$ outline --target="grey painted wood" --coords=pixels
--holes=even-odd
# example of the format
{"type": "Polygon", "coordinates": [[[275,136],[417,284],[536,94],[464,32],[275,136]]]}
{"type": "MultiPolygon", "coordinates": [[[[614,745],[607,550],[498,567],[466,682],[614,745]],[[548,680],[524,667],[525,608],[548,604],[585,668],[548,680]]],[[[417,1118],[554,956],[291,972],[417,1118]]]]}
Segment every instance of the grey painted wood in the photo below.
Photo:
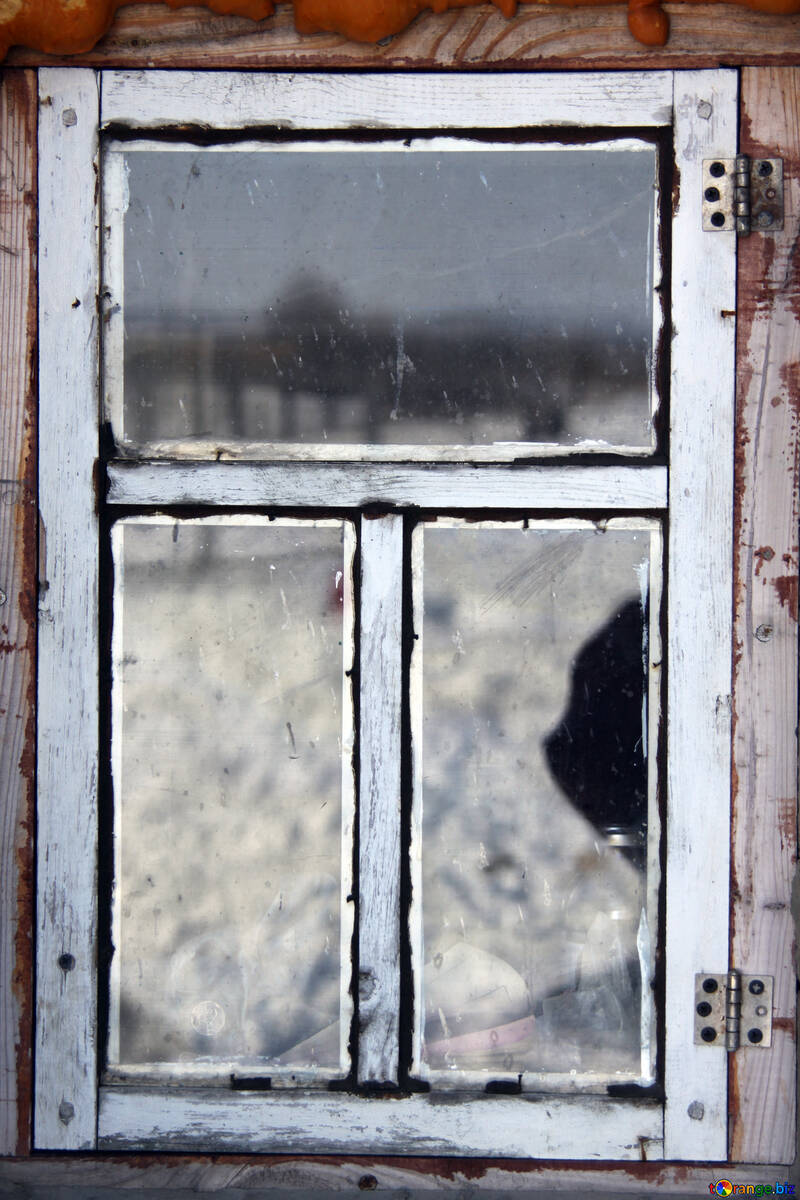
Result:
{"type": "Polygon", "coordinates": [[[270,124],[288,129],[379,128],[495,128],[599,124],[626,127],[668,125],[671,118],[672,86],[669,72],[564,75],[511,73],[491,75],[406,74],[389,77],[378,73],[355,75],[241,73],[221,72],[202,75],[202,88],[195,73],[183,71],[110,71],[103,73],[103,124],[123,123],[142,129],[172,124],[206,124],[212,111],[215,125],[225,129],[270,124]]]}
{"type": "Polygon", "coordinates": [[[98,284],[98,250],[96,193],[98,89],[94,71],[58,68],[40,71],[39,180],[40,283],[39,328],[40,433],[39,446],[40,509],[45,539],[43,569],[46,582],[39,609],[38,674],[38,834],[37,1009],[34,1138],[38,1149],[76,1150],[94,1147],[96,1131],[96,1017],[98,690],[98,531],[93,482],[97,443],[98,366],[96,300],[98,284]],[[71,233],[65,238],[65,213],[71,233]]]}
{"type": "Polygon", "coordinates": [[[737,126],[737,74],[722,71],[678,73],[675,82],[675,149],[680,179],[680,197],[673,224],[673,342],[672,346],[668,611],[666,979],[665,1158],[724,1160],[727,1152],[727,1058],[723,1051],[693,1044],[695,972],[727,969],[730,797],[734,321],[724,313],[735,310],[735,233],[702,233],[699,212],[703,158],[735,155],[737,126]]]}
{"type": "Polygon", "coordinates": [[[361,1083],[396,1083],[398,1076],[400,976],[401,755],[403,542],[403,517],[387,516],[375,519],[361,517],[360,779],[358,820],[359,846],[358,1078],[361,1083]]]}
{"type": "Polygon", "coordinates": [[[423,1094],[393,1099],[335,1093],[286,1094],[205,1092],[201,1090],[103,1088],[100,1095],[99,1146],[109,1150],[149,1149],[192,1150],[214,1144],[218,1150],[291,1153],[323,1153],[335,1150],[352,1153],[387,1153],[503,1157],[603,1158],[634,1161],[661,1159],[662,1112],[660,1103],[584,1096],[566,1098],[513,1096],[431,1097],[423,1094]]]}
{"type": "Polygon", "coordinates": [[[186,463],[147,462],[112,464],[109,469],[109,503],[128,504],[322,505],[333,508],[361,506],[375,502],[395,505],[462,509],[487,507],[575,509],[606,508],[634,510],[666,508],[668,476],[664,467],[586,467],[578,469],[537,465],[522,467],[436,465],[336,464],[186,463]]]}

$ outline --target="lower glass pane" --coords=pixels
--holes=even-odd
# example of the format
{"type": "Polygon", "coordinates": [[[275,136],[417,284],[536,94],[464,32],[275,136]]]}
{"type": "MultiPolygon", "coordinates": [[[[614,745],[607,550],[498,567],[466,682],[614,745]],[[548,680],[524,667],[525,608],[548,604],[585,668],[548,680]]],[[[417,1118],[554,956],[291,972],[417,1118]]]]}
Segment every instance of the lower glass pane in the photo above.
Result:
{"type": "Polygon", "coordinates": [[[419,526],[415,533],[415,647],[412,671],[415,771],[415,862],[412,942],[419,952],[415,1070],[441,1082],[503,1078],[536,1087],[538,1075],[564,1076],[567,1082],[651,1081],[654,1055],[652,980],[655,939],[658,829],[655,762],[659,661],[657,626],[661,536],[655,522],[636,519],[594,523],[573,521],[467,524],[450,520],[419,526]]]}
{"type": "Polygon", "coordinates": [[[190,520],[150,517],[121,520],[113,529],[115,588],[112,723],[115,859],[109,1065],[173,1064],[190,1070],[233,1062],[245,1073],[249,1067],[338,1073],[346,1068],[350,973],[340,949],[349,950],[352,922],[342,898],[349,892],[352,816],[350,772],[351,703],[343,672],[352,662],[351,526],[343,521],[296,522],[244,516],[190,520]]]}

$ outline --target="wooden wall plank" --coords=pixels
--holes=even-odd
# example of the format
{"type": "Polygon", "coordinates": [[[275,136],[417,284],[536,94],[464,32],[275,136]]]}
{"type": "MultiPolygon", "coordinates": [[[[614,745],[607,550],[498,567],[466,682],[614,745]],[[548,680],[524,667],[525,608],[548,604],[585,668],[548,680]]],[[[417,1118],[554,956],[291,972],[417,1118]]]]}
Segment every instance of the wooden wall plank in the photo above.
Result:
{"type": "Polygon", "coordinates": [[[0,1154],[24,1153],[29,1149],[32,1017],[32,879],[33,863],[35,727],[34,700],[36,620],[36,546],[37,540],[35,436],[36,427],[34,350],[36,331],[36,137],[38,100],[34,72],[5,71],[0,82],[0,360],[4,380],[0,394],[0,696],[0,1154]]]}
{"type": "Polygon", "coordinates": [[[724,1160],[727,1152],[727,1065],[724,1050],[694,1045],[694,973],[727,970],[730,795],[733,423],[734,403],[734,325],[729,315],[735,304],[735,233],[731,230],[708,234],[702,231],[699,207],[702,196],[702,162],[705,157],[733,157],[736,148],[738,79],[735,72],[688,72],[675,75],[675,154],[680,177],[680,195],[673,222],[672,310],[673,327],[670,432],[670,512],[667,600],[667,788],[665,1158],[724,1160]]]}
{"type": "Polygon", "coordinates": [[[736,518],[735,698],[732,961],[743,972],[775,975],[773,1047],[769,1050],[743,1049],[731,1061],[731,1158],[735,1160],[789,1163],[795,1156],[796,966],[792,961],[794,930],[790,902],[797,855],[798,484],[800,461],[800,269],[797,248],[800,229],[800,69],[781,69],[743,72],[741,151],[752,154],[784,157],[786,218],[783,232],[750,236],[740,245],[737,421],[736,518]]]}
{"type": "Polygon", "coordinates": [[[127,5],[118,12],[109,33],[89,53],[70,59],[60,59],[20,48],[12,51],[7,62],[18,65],[54,64],[60,61],[107,67],[176,67],[210,69],[359,69],[534,67],[633,69],[788,62],[800,56],[800,16],[777,17],[733,5],[668,3],[663,6],[670,18],[671,32],[666,47],[645,47],[634,40],[627,27],[627,7],[623,3],[589,8],[563,8],[556,5],[523,5],[510,22],[491,4],[439,14],[424,12],[407,29],[378,46],[355,43],[333,34],[302,36],[295,32],[290,5],[280,4],[274,17],[259,22],[237,17],[223,17],[192,7],[169,13],[163,5],[150,4],[127,5]]]}
{"type": "Polygon", "coordinates": [[[46,581],[39,607],[37,722],[38,755],[37,938],[37,989],[34,1142],[37,1148],[73,1150],[93,1147],[96,1133],[96,1011],[98,712],[98,526],[93,480],[98,452],[98,252],[97,205],[98,89],[94,71],[54,69],[40,71],[39,170],[40,223],[39,356],[40,403],[39,500],[45,537],[42,572],[46,581]]]}
{"type": "MultiPolygon", "coordinates": [[[[144,1191],[148,1200],[196,1200],[197,1195],[215,1196],[230,1188],[231,1200],[263,1200],[274,1195],[282,1200],[316,1200],[329,1193],[344,1193],[350,1198],[374,1191],[380,1196],[400,1200],[428,1200],[437,1189],[457,1200],[477,1200],[488,1193],[492,1200],[579,1200],[602,1195],[618,1200],[638,1200],[658,1194],[678,1200],[708,1196],[708,1185],[724,1173],[715,1167],[647,1161],[606,1164],[598,1162],[531,1162],[410,1156],[393,1157],[368,1154],[362,1157],[266,1155],[248,1159],[238,1155],[164,1155],[124,1155],[39,1157],[32,1160],[0,1164],[0,1179],[26,1200],[82,1200],[89,1188],[93,1200],[109,1200],[106,1189],[117,1200],[128,1191],[131,1200],[144,1191]],[[61,1194],[59,1187],[76,1189],[61,1194]]],[[[761,1183],[770,1176],[762,1165],[738,1166],[734,1177],[737,1183],[761,1183]]]]}

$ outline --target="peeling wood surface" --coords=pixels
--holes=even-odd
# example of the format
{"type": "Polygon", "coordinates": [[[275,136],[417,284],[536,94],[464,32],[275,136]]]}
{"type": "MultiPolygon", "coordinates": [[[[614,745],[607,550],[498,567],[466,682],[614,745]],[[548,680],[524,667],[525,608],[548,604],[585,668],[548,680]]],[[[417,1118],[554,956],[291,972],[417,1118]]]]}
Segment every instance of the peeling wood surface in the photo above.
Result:
{"type": "Polygon", "coordinates": [[[105,1150],[155,1149],[199,1150],[213,1141],[221,1151],[324,1153],[341,1147],[353,1154],[386,1153],[492,1157],[532,1155],[545,1158],[586,1158],[639,1161],[644,1153],[651,1160],[661,1159],[662,1106],[659,1101],[617,1100],[605,1097],[434,1097],[423,1094],[388,1099],[339,1093],[235,1093],[166,1089],[126,1089],[105,1087],[100,1090],[98,1146],[105,1150]]]}
{"type": "Polygon", "coordinates": [[[226,463],[169,464],[150,462],[110,465],[108,502],[112,504],[218,504],[247,506],[304,504],[331,507],[357,507],[375,502],[450,509],[475,508],[490,504],[495,508],[536,507],[548,509],[663,509],[667,501],[667,475],[664,467],[595,467],[582,469],[540,466],[522,468],[437,466],[364,464],[303,466],[226,463]]]}
{"type": "Polygon", "coordinates": [[[46,585],[39,607],[38,718],[37,1009],[34,1140],[37,1148],[82,1149],[94,1146],[96,1123],[96,1017],[98,693],[98,540],[93,481],[97,452],[97,321],[98,245],[96,187],[98,92],[94,71],[54,69],[40,72],[39,168],[40,228],[39,351],[40,407],[39,491],[47,547],[42,559],[46,585]],[[65,210],[73,221],[74,237],[63,237],[65,210]]]}
{"type": "Polygon", "coordinates": [[[727,962],[730,801],[730,759],[734,324],[723,312],[735,306],[735,233],[703,234],[697,206],[702,194],[702,160],[708,156],[731,157],[736,151],[738,79],[735,72],[689,72],[675,75],[675,149],[681,192],[673,223],[669,566],[667,620],[667,805],[665,1131],[665,1158],[724,1160],[727,1152],[726,1057],[723,1051],[693,1044],[694,974],[727,962]],[[701,1105],[702,1119],[691,1116],[701,1105]]]}
{"type": "Polygon", "coordinates": [[[560,74],[505,73],[474,78],[439,74],[397,74],[389,82],[383,74],[371,73],[346,75],[219,72],[202,76],[202,87],[195,72],[109,71],[102,74],[102,126],[120,123],[135,129],[193,125],[207,129],[212,112],[214,128],[235,129],[264,126],[303,130],[368,128],[373,129],[503,129],[582,126],[599,122],[608,127],[667,126],[671,120],[672,80],[669,72],[589,74],[569,78],[560,74]]]}
{"type": "Polygon", "coordinates": [[[378,46],[352,42],[337,34],[300,35],[295,31],[291,7],[280,3],[274,17],[256,22],[240,17],[220,17],[193,7],[169,13],[162,5],[142,4],[126,6],[117,13],[110,31],[92,50],[80,56],[60,59],[22,48],[12,50],[6,62],[22,66],[63,63],[110,67],[176,67],[210,69],[359,69],[535,67],[633,69],[791,62],[800,59],[800,16],[777,18],[731,5],[664,3],[672,27],[666,47],[644,47],[635,41],[628,30],[626,8],[622,4],[579,9],[527,4],[509,21],[493,5],[421,15],[407,29],[378,46]]]}
{"type": "Polygon", "coordinates": [[[361,518],[360,693],[360,752],[359,843],[358,1082],[397,1084],[399,1057],[400,957],[401,794],[401,706],[402,702],[401,639],[403,585],[403,516],[391,515],[375,519],[361,518]]]}
{"type": "Polygon", "coordinates": [[[784,157],[785,229],[779,234],[749,237],[740,245],[736,511],[735,699],[733,868],[732,961],[743,972],[775,975],[773,1048],[768,1051],[744,1049],[731,1060],[731,1159],[790,1163],[796,1152],[795,1120],[796,986],[793,957],[792,881],[797,861],[797,817],[798,491],[800,459],[800,139],[800,70],[794,68],[743,72],[741,150],[752,155],[778,155],[784,157]]]}
{"type": "Polygon", "coordinates": [[[6,71],[0,80],[0,360],[3,382],[0,392],[0,664],[0,1155],[28,1152],[30,1138],[31,1045],[34,780],[36,585],[35,341],[36,331],[36,81],[34,72],[6,71]]]}

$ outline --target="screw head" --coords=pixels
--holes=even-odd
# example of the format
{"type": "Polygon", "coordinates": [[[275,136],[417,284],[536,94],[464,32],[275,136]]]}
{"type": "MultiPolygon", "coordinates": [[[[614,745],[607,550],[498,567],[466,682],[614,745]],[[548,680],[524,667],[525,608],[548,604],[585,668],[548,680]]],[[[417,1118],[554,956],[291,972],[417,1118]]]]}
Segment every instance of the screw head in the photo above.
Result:
{"type": "Polygon", "coordinates": [[[725,221],[725,215],[721,212],[716,212],[711,215],[710,221],[712,225],[718,228],[724,227],[725,221]]]}
{"type": "Polygon", "coordinates": [[[773,164],[767,160],[763,160],[758,163],[757,172],[760,177],[769,177],[773,172],[773,164]]]}
{"type": "Polygon", "coordinates": [[[752,995],[763,995],[765,988],[765,983],[760,979],[752,979],[749,984],[749,990],[752,995]]]}
{"type": "Polygon", "coordinates": [[[748,1031],[748,1040],[753,1044],[759,1044],[763,1039],[763,1032],[757,1028],[753,1028],[748,1031]]]}
{"type": "Polygon", "coordinates": [[[712,177],[719,178],[726,174],[724,163],[716,161],[709,166],[709,172],[712,177]]]}
{"type": "Polygon", "coordinates": [[[716,980],[712,978],[708,978],[703,981],[703,989],[706,993],[713,994],[718,990],[718,984],[716,980]]]}
{"type": "Polygon", "coordinates": [[[706,1001],[703,1001],[697,1004],[696,1009],[697,1014],[702,1017],[707,1017],[712,1012],[712,1005],[706,1001]]]}
{"type": "Polygon", "coordinates": [[[701,1031],[701,1037],[704,1042],[710,1043],[716,1040],[717,1034],[716,1030],[709,1026],[705,1026],[701,1031]]]}
{"type": "Polygon", "coordinates": [[[706,188],[704,194],[705,199],[710,202],[717,202],[720,198],[720,193],[718,188],[711,186],[706,188]]]}

